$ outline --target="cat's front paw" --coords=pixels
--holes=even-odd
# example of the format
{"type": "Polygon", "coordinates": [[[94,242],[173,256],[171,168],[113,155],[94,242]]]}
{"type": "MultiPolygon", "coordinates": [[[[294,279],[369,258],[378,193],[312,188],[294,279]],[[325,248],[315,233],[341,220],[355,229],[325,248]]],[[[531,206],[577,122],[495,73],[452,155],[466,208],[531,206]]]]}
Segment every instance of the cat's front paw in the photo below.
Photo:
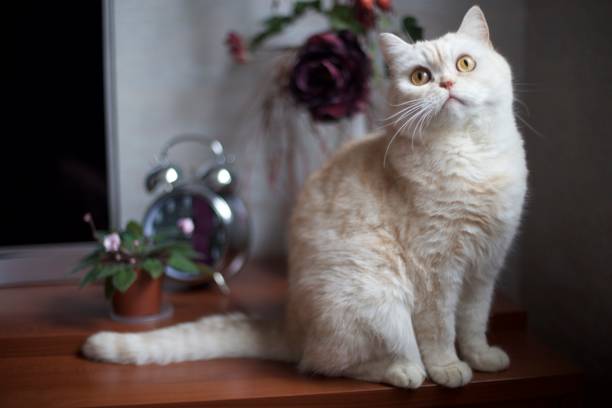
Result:
{"type": "Polygon", "coordinates": [[[417,364],[409,362],[394,363],[389,367],[385,375],[385,382],[394,386],[403,388],[414,389],[420,387],[425,379],[426,375],[423,367],[417,364]]]}
{"type": "Polygon", "coordinates": [[[431,380],[440,385],[452,388],[460,387],[470,382],[472,378],[472,371],[468,364],[458,360],[454,362],[443,366],[432,365],[428,367],[429,376],[431,380]]]}
{"type": "Polygon", "coordinates": [[[476,350],[474,350],[462,353],[462,357],[474,370],[486,372],[496,372],[508,369],[510,362],[509,356],[501,348],[493,346],[487,346],[476,350]]]}

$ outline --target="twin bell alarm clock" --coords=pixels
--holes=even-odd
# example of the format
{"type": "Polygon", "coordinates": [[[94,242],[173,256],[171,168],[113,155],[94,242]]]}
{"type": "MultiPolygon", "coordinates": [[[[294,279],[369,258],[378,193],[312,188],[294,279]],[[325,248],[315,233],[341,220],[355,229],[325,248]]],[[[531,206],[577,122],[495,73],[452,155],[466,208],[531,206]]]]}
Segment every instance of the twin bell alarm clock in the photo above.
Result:
{"type": "Polygon", "coordinates": [[[219,141],[202,136],[189,134],[174,137],[165,145],[158,156],[157,163],[146,176],[145,187],[149,193],[158,193],[157,197],[144,213],[143,226],[145,235],[154,235],[157,231],[176,229],[177,223],[180,219],[189,218],[193,221],[194,229],[189,238],[195,250],[201,255],[199,261],[209,266],[215,272],[213,277],[207,274],[196,275],[167,267],[166,275],[176,280],[193,284],[207,283],[213,278],[220,286],[224,286],[223,282],[239,272],[247,261],[249,241],[249,219],[245,205],[236,193],[236,183],[235,174],[231,167],[231,161],[225,155],[223,146],[219,141]],[[187,176],[179,166],[169,160],[168,153],[172,147],[184,143],[203,144],[213,155],[198,167],[194,174],[187,176]]]}

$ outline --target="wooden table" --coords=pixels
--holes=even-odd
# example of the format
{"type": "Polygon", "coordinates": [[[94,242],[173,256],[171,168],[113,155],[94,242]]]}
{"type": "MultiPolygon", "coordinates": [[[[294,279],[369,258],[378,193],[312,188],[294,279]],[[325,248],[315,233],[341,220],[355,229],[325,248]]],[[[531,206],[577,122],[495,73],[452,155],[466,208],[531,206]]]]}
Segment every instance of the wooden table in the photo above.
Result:
{"type": "Polygon", "coordinates": [[[526,314],[498,297],[493,313],[491,339],[505,348],[511,357],[512,365],[507,371],[497,374],[476,373],[473,382],[464,388],[452,390],[427,383],[416,391],[395,389],[387,386],[346,379],[299,375],[292,365],[258,360],[232,359],[182,363],[166,366],[125,366],[91,362],[78,355],[79,347],[87,336],[99,330],[137,331],[188,321],[204,315],[241,309],[246,312],[271,317],[281,315],[286,289],[283,262],[253,263],[231,282],[232,296],[226,297],[213,287],[196,290],[174,290],[167,295],[176,309],[172,319],[147,326],[131,326],[109,321],[107,307],[100,286],[79,290],[73,283],[35,286],[0,287],[0,407],[199,407],[220,406],[243,407],[312,406],[363,407],[486,406],[573,406],[579,399],[581,375],[575,368],[526,335],[526,314]]]}

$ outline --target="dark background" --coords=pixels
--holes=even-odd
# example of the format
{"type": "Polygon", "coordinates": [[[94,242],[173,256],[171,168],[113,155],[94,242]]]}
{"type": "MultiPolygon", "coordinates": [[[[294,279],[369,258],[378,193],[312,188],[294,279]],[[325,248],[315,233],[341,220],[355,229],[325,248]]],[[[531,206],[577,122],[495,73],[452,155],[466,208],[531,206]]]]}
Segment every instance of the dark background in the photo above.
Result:
{"type": "Polygon", "coordinates": [[[101,1],[89,1],[20,2],[3,16],[8,20],[9,75],[4,76],[3,87],[8,93],[10,103],[3,134],[3,155],[0,165],[2,184],[0,216],[0,246],[30,244],[85,241],[90,239],[89,230],[82,220],[82,214],[91,211],[99,228],[108,228],[108,190],[107,186],[104,105],[103,58],[103,29],[101,1]]]}
{"type": "Polygon", "coordinates": [[[531,331],[585,369],[590,385],[587,394],[594,406],[611,406],[594,402],[600,397],[612,402],[609,386],[612,379],[612,56],[612,1],[567,1],[541,0],[527,2],[527,77],[523,79],[527,86],[518,95],[529,106],[529,114],[523,115],[541,134],[526,133],[525,140],[529,170],[529,193],[525,217],[517,244],[519,263],[515,273],[522,303],[527,308],[531,331]]]}

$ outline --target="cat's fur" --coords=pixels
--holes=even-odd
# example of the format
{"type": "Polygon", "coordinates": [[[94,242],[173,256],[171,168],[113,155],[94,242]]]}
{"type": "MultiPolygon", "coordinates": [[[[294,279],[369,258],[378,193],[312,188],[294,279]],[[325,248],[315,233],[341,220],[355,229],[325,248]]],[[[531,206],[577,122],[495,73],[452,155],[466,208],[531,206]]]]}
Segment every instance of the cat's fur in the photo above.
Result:
{"type": "Polygon", "coordinates": [[[526,191],[526,165],[522,139],[514,122],[511,71],[506,61],[492,48],[484,16],[478,7],[471,8],[466,15],[458,32],[411,45],[390,34],[381,34],[381,45],[392,75],[391,103],[393,120],[399,119],[386,133],[348,144],[307,181],[292,214],[289,248],[289,297],[285,322],[262,322],[239,315],[205,317],[199,321],[145,333],[134,334],[100,333],[89,338],[82,351],[91,358],[122,363],[163,363],[221,357],[257,357],[297,362],[302,370],[333,376],[344,376],[409,388],[419,387],[427,373],[434,382],[453,388],[470,382],[472,370],[495,371],[506,369],[510,360],[503,350],[489,345],[485,334],[495,280],[518,226],[526,191]],[[408,78],[417,65],[431,70],[432,82],[416,87],[408,78]],[[456,59],[465,54],[472,56],[477,64],[473,72],[461,73],[456,68],[456,59]],[[459,100],[448,100],[449,90],[439,84],[444,81],[454,81],[451,91],[459,100]]]}

